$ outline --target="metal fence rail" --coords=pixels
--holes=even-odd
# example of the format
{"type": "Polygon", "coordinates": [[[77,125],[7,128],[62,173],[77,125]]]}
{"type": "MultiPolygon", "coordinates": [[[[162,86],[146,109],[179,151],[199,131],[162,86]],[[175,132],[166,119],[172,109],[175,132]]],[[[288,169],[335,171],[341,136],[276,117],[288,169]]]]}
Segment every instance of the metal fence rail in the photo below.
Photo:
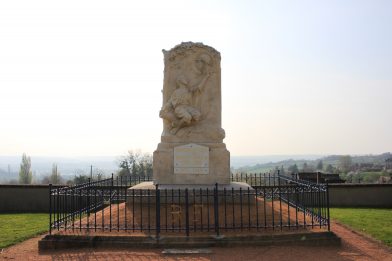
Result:
{"type": "Polygon", "coordinates": [[[218,235],[223,231],[227,233],[240,231],[259,232],[270,230],[312,229],[329,229],[329,213],[328,186],[295,180],[281,175],[252,174],[252,176],[232,177],[232,179],[249,183],[251,187],[239,190],[227,189],[217,183],[213,189],[160,189],[158,185],[153,189],[141,190],[129,189],[129,187],[143,181],[151,180],[151,177],[120,177],[90,182],[72,187],[50,189],[50,219],[49,223],[50,233],[54,230],[69,233],[84,232],[139,232],[154,234],[158,237],[163,233],[183,233],[188,236],[192,233],[214,233],[218,235]]]}

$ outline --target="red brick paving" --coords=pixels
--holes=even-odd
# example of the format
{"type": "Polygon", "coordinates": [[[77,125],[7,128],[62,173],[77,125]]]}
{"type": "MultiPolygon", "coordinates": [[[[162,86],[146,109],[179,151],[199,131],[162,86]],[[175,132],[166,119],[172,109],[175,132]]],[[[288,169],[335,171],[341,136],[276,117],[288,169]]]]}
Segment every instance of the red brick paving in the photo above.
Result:
{"type": "Polygon", "coordinates": [[[213,254],[171,255],[165,255],[161,253],[162,249],[147,250],[143,249],[138,250],[132,249],[86,249],[49,251],[41,253],[38,252],[38,242],[43,236],[36,237],[6,249],[0,255],[0,260],[32,260],[36,261],[43,260],[137,260],[139,261],[150,260],[222,260],[226,261],[233,260],[266,260],[270,261],[281,260],[321,261],[328,260],[346,261],[355,260],[363,261],[368,260],[387,261],[392,260],[392,253],[391,249],[377,242],[352,231],[336,223],[332,223],[332,229],[338,236],[342,238],[342,247],[317,247],[295,246],[271,246],[249,247],[211,248],[213,254]]]}

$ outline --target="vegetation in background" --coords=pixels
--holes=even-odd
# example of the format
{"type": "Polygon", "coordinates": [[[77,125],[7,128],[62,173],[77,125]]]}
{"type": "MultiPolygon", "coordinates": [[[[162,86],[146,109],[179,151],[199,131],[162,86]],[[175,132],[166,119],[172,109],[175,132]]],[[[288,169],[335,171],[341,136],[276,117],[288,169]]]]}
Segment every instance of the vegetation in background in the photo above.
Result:
{"type": "MultiPolygon", "coordinates": [[[[26,184],[28,183],[39,184],[57,183],[70,185],[84,183],[90,178],[95,181],[109,177],[111,173],[115,173],[119,175],[129,175],[142,176],[151,175],[152,171],[152,155],[131,151],[116,162],[117,166],[109,166],[103,165],[102,169],[94,167],[89,168],[90,163],[86,163],[84,167],[74,162],[61,164],[61,174],[56,168],[57,164],[53,165],[51,174],[46,168],[42,174],[42,161],[38,176],[31,168],[31,162],[30,158],[24,154],[20,167],[18,163],[20,159],[16,158],[17,166],[13,172],[8,164],[8,171],[0,169],[0,183],[7,184],[26,184]],[[18,176],[19,168],[20,170],[20,182],[18,176]],[[22,176],[27,178],[22,180],[22,176]]],[[[313,157],[314,160],[295,160],[291,159],[236,168],[231,167],[232,174],[241,173],[272,173],[278,170],[286,175],[306,171],[321,171],[325,173],[331,173],[340,174],[341,178],[348,183],[391,183],[392,170],[384,170],[385,160],[392,157],[390,152],[377,155],[348,156],[338,155],[333,155],[320,158],[313,157]],[[350,162],[351,157],[351,168],[349,172],[343,172],[343,169],[347,169],[347,162],[350,162]]],[[[40,163],[35,161],[34,166],[40,163]]],[[[7,165],[3,160],[3,165],[7,165]]]]}
{"type": "Polygon", "coordinates": [[[62,184],[64,182],[59,171],[58,172],[58,168],[57,164],[54,163],[52,166],[52,172],[50,176],[44,176],[41,182],[43,184],[62,184]]]}
{"type": "Polygon", "coordinates": [[[345,156],[341,156],[339,160],[339,164],[338,166],[341,172],[344,173],[348,173],[350,171],[352,164],[352,159],[350,155],[343,155],[345,156]]]}
{"type": "Polygon", "coordinates": [[[323,169],[323,161],[321,160],[319,160],[318,164],[317,162],[317,167],[315,168],[319,171],[322,171],[323,169]]]}
{"type": "Polygon", "coordinates": [[[22,157],[22,161],[20,165],[19,176],[19,183],[22,184],[31,184],[32,180],[31,162],[31,158],[29,157],[24,153],[23,153],[22,157]]]}
{"type": "Polygon", "coordinates": [[[392,153],[388,152],[377,155],[364,155],[360,156],[340,155],[333,155],[314,160],[296,160],[290,159],[277,162],[273,162],[261,164],[257,164],[253,166],[247,166],[231,170],[234,173],[272,173],[278,169],[279,169],[281,173],[286,173],[286,175],[290,175],[292,173],[321,171],[325,173],[339,174],[342,179],[349,183],[377,183],[380,177],[384,176],[388,177],[392,176],[392,170],[383,170],[385,164],[385,160],[392,157],[392,153]]]}
{"type": "Polygon", "coordinates": [[[152,165],[153,161],[152,156],[151,154],[145,153],[144,154],[138,151],[134,152],[135,151],[128,151],[128,155],[121,158],[119,162],[120,171],[118,173],[119,176],[127,175],[142,176],[151,176],[153,170],[152,165]]]}
{"type": "Polygon", "coordinates": [[[327,174],[328,173],[335,173],[336,172],[336,168],[335,168],[330,164],[328,164],[325,170],[327,174]]]}
{"type": "Polygon", "coordinates": [[[292,165],[288,167],[288,171],[292,173],[298,173],[299,171],[298,167],[295,163],[294,165],[292,165]]]}
{"type": "Polygon", "coordinates": [[[392,173],[388,173],[387,171],[363,171],[365,172],[360,172],[356,173],[352,172],[348,173],[347,174],[343,173],[340,175],[342,179],[346,180],[347,183],[377,183],[377,182],[381,176],[390,176],[392,173]]]}
{"type": "Polygon", "coordinates": [[[331,208],[330,211],[331,218],[335,219],[357,231],[367,234],[391,247],[392,247],[392,209],[383,209],[361,208],[331,208]]]}
{"type": "Polygon", "coordinates": [[[358,174],[360,179],[361,179],[361,182],[366,183],[374,183],[378,181],[381,175],[382,176],[388,176],[392,174],[385,171],[380,171],[382,172],[362,172],[358,174]]]}
{"type": "Polygon", "coordinates": [[[48,230],[48,213],[43,213],[37,214],[0,214],[0,249],[9,246],[27,239],[44,232],[48,230]]]}
{"type": "Polygon", "coordinates": [[[94,170],[91,165],[90,173],[88,173],[80,169],[76,170],[76,174],[72,180],[68,180],[67,183],[67,185],[71,185],[87,183],[89,180],[90,178],[90,181],[96,181],[104,179],[108,178],[107,177],[107,175],[104,170],[98,168],[94,168],[94,170]]]}

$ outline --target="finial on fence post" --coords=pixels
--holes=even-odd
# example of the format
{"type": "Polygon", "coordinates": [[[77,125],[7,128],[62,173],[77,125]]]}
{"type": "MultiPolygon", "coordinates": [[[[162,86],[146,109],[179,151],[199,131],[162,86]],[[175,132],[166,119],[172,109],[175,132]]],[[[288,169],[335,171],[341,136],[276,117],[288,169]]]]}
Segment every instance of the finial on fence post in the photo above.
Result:
{"type": "MultiPolygon", "coordinates": [[[[188,188],[185,188],[185,218],[186,218],[185,222],[186,236],[189,237],[189,207],[188,190],[188,188]]],[[[181,195],[179,190],[179,196],[181,195]]]]}
{"type": "Polygon", "coordinates": [[[160,238],[160,217],[161,219],[160,210],[160,192],[158,186],[160,185],[156,184],[156,192],[155,196],[156,208],[156,240],[158,241],[160,238]]]}
{"type": "Polygon", "coordinates": [[[49,235],[51,235],[52,229],[51,230],[52,226],[52,197],[51,193],[52,189],[52,185],[50,182],[49,187],[49,235]]]}
{"type": "Polygon", "coordinates": [[[328,231],[330,231],[330,207],[329,192],[329,185],[327,181],[326,186],[327,206],[327,217],[328,221],[326,222],[328,222],[327,227],[328,225],[328,231]]]}
{"type": "Polygon", "coordinates": [[[218,183],[215,183],[214,196],[214,213],[215,221],[214,221],[216,236],[218,237],[220,236],[219,225],[219,207],[218,190],[218,183]]]}

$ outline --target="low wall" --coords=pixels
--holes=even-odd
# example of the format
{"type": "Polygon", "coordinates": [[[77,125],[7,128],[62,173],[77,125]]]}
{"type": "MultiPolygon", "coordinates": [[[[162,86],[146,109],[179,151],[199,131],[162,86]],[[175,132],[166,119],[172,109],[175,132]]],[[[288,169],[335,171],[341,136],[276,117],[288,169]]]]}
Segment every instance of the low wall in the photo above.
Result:
{"type": "Polygon", "coordinates": [[[330,207],[375,207],[392,208],[392,184],[330,184],[329,189],[330,207]]]}
{"type": "MultiPolygon", "coordinates": [[[[331,207],[377,207],[392,208],[392,184],[329,184],[330,204],[331,207]]],[[[48,212],[49,208],[49,185],[0,185],[0,213],[13,212],[48,212]]],[[[55,187],[62,187],[60,186],[52,186],[55,187]]]]}
{"type": "MultiPolygon", "coordinates": [[[[49,212],[49,185],[0,185],[0,213],[13,212],[49,212]]],[[[62,186],[53,186],[53,188],[60,187],[62,186]]]]}

